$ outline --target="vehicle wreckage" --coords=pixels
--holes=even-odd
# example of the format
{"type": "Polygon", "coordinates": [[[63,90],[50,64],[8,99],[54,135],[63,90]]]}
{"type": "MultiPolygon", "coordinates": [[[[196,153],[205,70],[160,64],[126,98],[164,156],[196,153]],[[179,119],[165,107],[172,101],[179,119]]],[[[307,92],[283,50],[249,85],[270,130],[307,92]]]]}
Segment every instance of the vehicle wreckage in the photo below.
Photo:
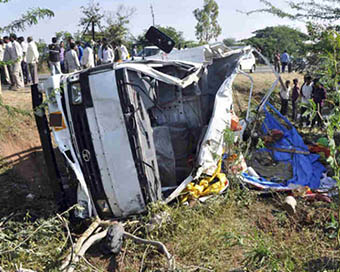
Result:
{"type": "MultiPolygon", "coordinates": [[[[70,74],[50,76],[42,85],[32,85],[33,102],[38,125],[48,166],[56,169],[58,180],[60,176],[48,131],[52,131],[55,144],[65,160],[67,167],[72,169],[78,182],[77,201],[85,209],[81,216],[98,215],[102,218],[119,218],[142,212],[148,203],[160,200],[172,201],[191,181],[198,179],[203,175],[213,175],[223,152],[223,137],[225,129],[230,127],[233,114],[232,107],[232,83],[236,75],[240,60],[252,50],[249,46],[235,51],[221,45],[206,46],[204,51],[205,61],[201,63],[173,60],[146,60],[104,65],[70,74]],[[49,121],[47,121],[42,105],[47,105],[49,121]],[[42,92],[47,97],[43,103],[42,92]]],[[[66,181],[59,181],[65,188],[66,181]]]]}
{"type": "Polygon", "coordinates": [[[235,130],[240,140],[247,129],[252,126],[251,137],[260,137],[254,131],[255,126],[265,137],[274,139],[269,147],[254,151],[252,165],[257,165],[262,172],[258,175],[244,163],[237,175],[239,181],[262,190],[273,190],[284,191],[305,186],[315,190],[322,187],[320,180],[325,169],[319,161],[319,155],[311,153],[292,124],[269,103],[269,98],[279,83],[285,89],[281,77],[272,69],[277,78],[256,108],[255,115],[250,114],[253,82],[250,76],[239,69],[241,61],[254,51],[269,65],[268,60],[252,47],[245,47],[233,50],[220,43],[177,51],[163,59],[157,56],[142,60],[103,65],[69,74],[52,76],[46,80],[42,86],[32,85],[33,107],[50,177],[54,177],[63,188],[64,193],[68,191],[69,183],[60,173],[50,135],[52,131],[55,144],[64,158],[64,163],[73,173],[77,181],[77,203],[84,208],[78,215],[82,218],[96,216],[103,218],[121,218],[144,212],[148,203],[159,201],[170,202],[184,192],[190,192],[195,198],[223,192],[229,184],[225,174],[221,170],[221,162],[225,152],[225,130],[235,130]],[[235,125],[233,107],[232,83],[238,73],[248,76],[251,83],[246,119],[235,125]],[[272,173],[267,173],[268,165],[261,165],[261,161],[289,166],[289,171],[283,171],[284,179],[272,180],[272,173]],[[259,112],[266,117],[258,124],[259,112]],[[45,114],[45,105],[48,109],[49,122],[45,114]],[[46,98],[43,102],[43,93],[46,98]]]}

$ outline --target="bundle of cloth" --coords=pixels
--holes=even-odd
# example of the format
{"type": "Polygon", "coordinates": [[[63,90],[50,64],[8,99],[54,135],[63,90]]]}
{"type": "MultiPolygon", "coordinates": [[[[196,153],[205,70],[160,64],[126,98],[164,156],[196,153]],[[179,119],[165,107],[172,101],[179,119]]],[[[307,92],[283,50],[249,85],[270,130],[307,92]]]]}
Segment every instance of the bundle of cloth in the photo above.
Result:
{"type": "Polygon", "coordinates": [[[282,191],[295,189],[300,186],[307,186],[311,189],[318,189],[320,186],[320,180],[326,169],[319,161],[320,156],[317,154],[310,153],[309,149],[295,128],[286,117],[285,117],[269,103],[267,102],[264,108],[265,118],[261,126],[262,133],[265,137],[266,147],[258,150],[254,151],[248,163],[255,171],[259,175],[252,175],[249,171],[241,173],[241,179],[245,182],[254,186],[260,189],[269,189],[282,191]],[[273,114],[268,111],[269,107],[272,110],[273,114]]]}

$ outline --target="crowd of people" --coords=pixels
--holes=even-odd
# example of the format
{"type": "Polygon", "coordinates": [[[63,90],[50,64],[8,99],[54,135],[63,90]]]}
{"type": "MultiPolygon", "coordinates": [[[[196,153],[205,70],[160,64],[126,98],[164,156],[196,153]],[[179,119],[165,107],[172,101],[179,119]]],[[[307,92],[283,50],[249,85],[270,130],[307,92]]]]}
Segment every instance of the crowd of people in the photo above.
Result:
{"type": "Polygon", "coordinates": [[[0,61],[4,63],[1,67],[4,79],[4,83],[9,85],[11,90],[19,90],[24,88],[25,84],[33,83],[34,84],[38,83],[38,70],[39,54],[37,46],[32,37],[27,37],[27,40],[25,41],[24,37],[17,37],[14,33],[9,36],[4,36],[0,41],[0,61]]]}
{"type": "MultiPolygon", "coordinates": [[[[74,41],[72,37],[68,39],[65,46],[64,41],[58,41],[56,37],[52,37],[52,43],[48,45],[47,51],[48,55],[48,64],[52,75],[62,73],[70,73],[85,68],[90,68],[100,64],[117,62],[121,62],[131,57],[125,45],[120,42],[110,42],[105,38],[95,42],[88,42],[74,41]]],[[[24,37],[17,37],[14,33],[9,36],[4,36],[0,41],[0,62],[4,63],[0,67],[3,84],[8,85],[10,90],[19,90],[24,88],[28,84],[37,84],[39,80],[38,75],[39,53],[37,46],[32,37],[27,37],[26,42],[24,37]]],[[[136,48],[134,47],[131,54],[132,56],[136,54],[136,48]]]]}
{"type": "Polygon", "coordinates": [[[326,91],[325,87],[321,84],[318,78],[312,79],[312,77],[308,75],[304,76],[304,81],[301,87],[299,87],[299,82],[297,78],[293,80],[293,86],[291,86],[291,82],[288,79],[285,83],[285,88],[281,88],[280,94],[281,104],[281,115],[288,115],[288,108],[289,100],[291,100],[292,106],[292,110],[291,117],[294,122],[299,121],[297,120],[298,112],[298,105],[301,101],[300,115],[299,122],[301,126],[309,126],[313,127],[317,124],[320,128],[324,125],[322,121],[322,109],[324,102],[326,98],[326,91]],[[311,100],[315,103],[316,107],[316,114],[311,123],[309,114],[305,116],[305,113],[311,100]]]}
{"type": "Polygon", "coordinates": [[[96,65],[117,62],[122,62],[130,57],[129,53],[125,45],[120,42],[113,42],[109,43],[105,37],[96,43],[92,41],[84,43],[80,41],[74,41],[72,37],[68,39],[66,49],[63,40],[59,44],[56,37],[54,37],[51,44],[48,46],[50,70],[52,75],[60,73],[70,73],[82,69],[91,68],[96,65]]]}

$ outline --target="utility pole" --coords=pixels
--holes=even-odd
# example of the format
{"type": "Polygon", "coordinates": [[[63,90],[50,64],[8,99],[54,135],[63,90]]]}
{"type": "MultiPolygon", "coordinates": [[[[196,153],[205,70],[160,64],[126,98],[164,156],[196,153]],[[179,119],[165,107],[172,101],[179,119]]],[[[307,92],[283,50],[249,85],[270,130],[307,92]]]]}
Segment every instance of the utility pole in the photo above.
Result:
{"type": "Polygon", "coordinates": [[[92,40],[95,41],[95,22],[93,17],[91,18],[92,28],[92,40]]]}
{"type": "Polygon", "coordinates": [[[95,21],[93,17],[91,19],[92,23],[91,21],[92,25],[92,36],[93,44],[91,44],[93,48],[92,47],[93,51],[93,55],[95,63],[96,63],[96,58],[95,47],[96,43],[95,38],[95,21]]]}
{"type": "Polygon", "coordinates": [[[154,12],[152,4],[150,4],[151,13],[152,17],[153,25],[155,28],[155,19],[154,12]]]}

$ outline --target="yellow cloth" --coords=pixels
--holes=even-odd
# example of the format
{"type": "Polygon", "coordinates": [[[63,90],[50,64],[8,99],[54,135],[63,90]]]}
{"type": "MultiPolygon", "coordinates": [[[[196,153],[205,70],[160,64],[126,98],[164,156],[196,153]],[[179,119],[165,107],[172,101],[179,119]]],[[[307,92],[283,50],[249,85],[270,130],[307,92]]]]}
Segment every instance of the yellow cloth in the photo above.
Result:
{"type": "Polygon", "coordinates": [[[194,183],[194,182],[189,183],[184,191],[185,195],[183,197],[181,201],[183,203],[187,201],[189,199],[198,199],[198,198],[212,194],[217,194],[228,185],[228,181],[225,174],[221,173],[221,169],[222,161],[220,158],[217,168],[212,176],[213,177],[201,179],[198,183],[194,183]],[[218,181],[214,182],[216,178],[218,181]]]}

